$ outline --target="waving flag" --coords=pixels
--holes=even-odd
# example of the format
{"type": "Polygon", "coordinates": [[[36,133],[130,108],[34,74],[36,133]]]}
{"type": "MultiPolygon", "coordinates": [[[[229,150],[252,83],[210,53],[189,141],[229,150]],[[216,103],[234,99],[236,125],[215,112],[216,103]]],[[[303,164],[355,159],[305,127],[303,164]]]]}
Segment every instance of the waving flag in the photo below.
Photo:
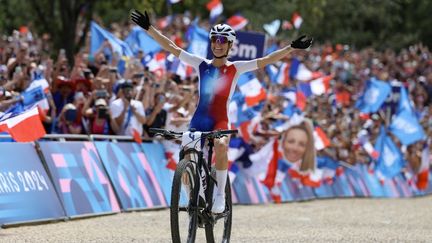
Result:
{"type": "Polygon", "coordinates": [[[387,178],[392,178],[401,172],[401,168],[402,169],[405,163],[403,156],[400,151],[389,136],[386,133],[384,126],[381,126],[380,133],[378,137],[375,145],[375,149],[379,152],[379,156],[377,164],[375,170],[380,174],[387,178]]]}
{"type": "Polygon", "coordinates": [[[40,118],[37,106],[32,106],[34,107],[27,110],[16,111],[12,111],[3,115],[0,119],[0,132],[6,132],[10,134],[15,141],[20,142],[31,142],[43,137],[46,133],[41,121],[40,118]]]}
{"type": "Polygon", "coordinates": [[[363,129],[358,132],[356,140],[355,145],[362,146],[365,151],[367,152],[370,157],[376,160],[379,156],[379,152],[374,148],[369,139],[369,135],[366,129],[363,129]]]}
{"type": "Polygon", "coordinates": [[[303,19],[302,18],[298,12],[294,12],[292,16],[292,21],[291,21],[296,29],[299,29],[300,28],[302,23],[303,23],[303,19]]]}
{"type": "Polygon", "coordinates": [[[317,150],[321,150],[331,145],[331,141],[330,140],[325,133],[319,126],[315,126],[313,134],[314,136],[315,143],[315,147],[317,150]]]}
{"type": "Polygon", "coordinates": [[[211,0],[211,1],[207,3],[206,7],[210,12],[210,23],[214,23],[218,16],[222,14],[223,10],[223,6],[221,1],[219,0],[211,0]]]}
{"type": "Polygon", "coordinates": [[[421,156],[421,163],[418,174],[417,175],[416,182],[417,188],[420,190],[426,190],[429,184],[429,176],[430,170],[429,172],[430,163],[430,159],[429,144],[425,143],[423,147],[423,148],[421,156]]]}
{"type": "Polygon", "coordinates": [[[208,40],[208,31],[198,26],[198,25],[195,21],[194,23],[190,25],[187,34],[189,42],[190,43],[187,49],[187,51],[191,53],[205,58],[207,56],[208,40]]]}
{"type": "Polygon", "coordinates": [[[309,82],[300,82],[297,84],[298,90],[302,92],[306,98],[307,98],[313,95],[312,91],[311,86],[309,82]]]}
{"type": "Polygon", "coordinates": [[[281,23],[281,22],[278,18],[270,23],[266,24],[263,25],[264,30],[266,30],[266,31],[269,35],[273,37],[276,36],[277,33],[280,27],[281,23]]]}
{"type": "MultiPolygon", "coordinates": [[[[25,91],[26,92],[36,89],[41,89],[43,93],[42,97],[43,98],[37,101],[35,100],[32,102],[34,102],[40,107],[43,112],[48,112],[49,108],[49,103],[47,98],[47,94],[50,93],[49,85],[46,79],[44,78],[40,79],[37,79],[32,81],[25,91]]],[[[39,94],[38,98],[40,96],[39,94]]]]}
{"type": "Polygon", "coordinates": [[[160,52],[152,54],[146,55],[145,59],[146,65],[149,69],[149,71],[155,74],[159,78],[163,76],[166,71],[166,56],[165,52],[160,52]]]}
{"type": "Polygon", "coordinates": [[[296,95],[296,105],[300,110],[304,111],[306,107],[307,103],[307,99],[303,92],[302,92],[299,90],[297,90],[296,95]]]}
{"type": "Polygon", "coordinates": [[[95,54],[95,53],[106,40],[110,43],[113,49],[113,51],[117,53],[120,57],[125,56],[131,56],[133,55],[132,51],[127,43],[121,40],[114,35],[110,32],[106,30],[99,26],[96,22],[92,21],[91,24],[91,31],[90,50],[90,54],[95,54]]]}
{"type": "Polygon", "coordinates": [[[330,88],[330,82],[332,78],[331,76],[327,76],[316,79],[315,79],[310,82],[311,92],[315,95],[323,95],[321,94],[327,93],[330,88]]]}
{"type": "Polygon", "coordinates": [[[332,157],[326,156],[321,156],[317,157],[317,168],[321,170],[322,170],[323,174],[322,175],[323,179],[328,180],[332,180],[335,176],[340,174],[342,170],[340,164],[336,161],[331,158],[332,157]]]}
{"type": "Polygon", "coordinates": [[[295,58],[293,58],[291,64],[290,72],[289,74],[290,78],[296,79],[302,81],[308,81],[314,78],[313,73],[302,63],[301,63],[299,59],[295,58]]]}
{"type": "Polygon", "coordinates": [[[136,53],[140,50],[144,50],[142,51],[146,54],[159,52],[162,49],[160,45],[141,28],[138,26],[134,26],[129,34],[126,38],[125,41],[130,47],[133,52],[134,53],[136,53]]]}
{"type": "Polygon", "coordinates": [[[387,98],[391,91],[391,85],[383,81],[381,81],[374,79],[370,79],[367,83],[365,90],[363,94],[356,103],[356,107],[363,113],[369,113],[378,111],[378,110],[387,98]]]}
{"type": "Polygon", "coordinates": [[[295,106],[293,102],[289,101],[288,101],[286,106],[285,106],[283,111],[282,114],[290,118],[286,121],[277,120],[272,126],[276,131],[281,132],[282,132],[288,129],[289,127],[300,124],[304,119],[304,115],[300,109],[296,106],[295,106]]]}
{"type": "Polygon", "coordinates": [[[276,75],[272,81],[274,83],[280,84],[285,86],[289,84],[289,74],[290,66],[288,63],[284,62],[283,62],[281,66],[279,68],[276,75]]]}
{"type": "Polygon", "coordinates": [[[237,31],[242,29],[247,25],[249,21],[244,17],[239,14],[235,14],[237,15],[234,15],[228,19],[227,20],[227,24],[231,26],[233,29],[237,31]]]}
{"type": "Polygon", "coordinates": [[[260,102],[266,99],[266,92],[259,81],[253,73],[249,72],[244,74],[241,74],[238,80],[238,85],[241,92],[245,97],[245,101],[248,106],[254,106],[260,102]]]}
{"type": "Polygon", "coordinates": [[[414,143],[425,138],[425,134],[423,129],[414,114],[407,111],[403,111],[397,114],[392,120],[389,128],[392,133],[400,140],[403,145],[409,145],[414,143]]]}
{"type": "Polygon", "coordinates": [[[316,168],[315,170],[301,175],[301,180],[302,184],[311,187],[320,187],[321,185],[322,179],[323,181],[324,172],[323,170],[316,168]]]}
{"type": "Polygon", "coordinates": [[[413,109],[411,105],[411,102],[408,95],[407,91],[405,87],[400,87],[400,96],[398,106],[398,110],[397,112],[407,111],[413,113],[413,109]]]}
{"type": "Polygon", "coordinates": [[[411,108],[409,98],[406,91],[404,87],[401,87],[401,92],[400,97],[397,114],[393,118],[389,128],[392,133],[400,140],[403,145],[409,145],[425,138],[425,133],[417,118],[411,108]]]}

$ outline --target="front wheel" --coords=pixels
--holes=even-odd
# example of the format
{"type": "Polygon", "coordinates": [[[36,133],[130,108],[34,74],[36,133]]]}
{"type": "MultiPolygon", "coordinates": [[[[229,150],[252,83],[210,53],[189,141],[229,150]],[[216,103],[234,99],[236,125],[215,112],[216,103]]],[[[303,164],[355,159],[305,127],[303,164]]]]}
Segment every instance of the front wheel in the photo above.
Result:
{"type": "Polygon", "coordinates": [[[218,215],[214,215],[215,220],[214,224],[207,224],[205,228],[207,242],[219,242],[226,243],[230,241],[232,221],[232,204],[231,191],[230,180],[228,176],[227,179],[225,190],[226,205],[225,210],[222,214],[218,215]]]}
{"type": "Polygon", "coordinates": [[[185,242],[195,242],[198,219],[198,210],[196,206],[192,208],[192,195],[196,184],[196,168],[195,170],[196,163],[185,159],[180,161],[175,172],[172,185],[170,213],[171,229],[172,241],[176,243],[185,242]]]}

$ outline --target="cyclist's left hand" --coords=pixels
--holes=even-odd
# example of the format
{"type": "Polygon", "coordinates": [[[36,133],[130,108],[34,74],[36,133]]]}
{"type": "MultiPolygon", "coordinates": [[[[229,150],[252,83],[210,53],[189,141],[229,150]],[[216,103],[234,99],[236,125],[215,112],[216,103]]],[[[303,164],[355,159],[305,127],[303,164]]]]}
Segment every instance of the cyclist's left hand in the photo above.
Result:
{"type": "Polygon", "coordinates": [[[292,48],[299,49],[306,49],[311,46],[313,39],[314,38],[308,38],[310,39],[302,40],[307,36],[305,35],[304,35],[300,37],[293,41],[292,40],[291,46],[292,48]]]}

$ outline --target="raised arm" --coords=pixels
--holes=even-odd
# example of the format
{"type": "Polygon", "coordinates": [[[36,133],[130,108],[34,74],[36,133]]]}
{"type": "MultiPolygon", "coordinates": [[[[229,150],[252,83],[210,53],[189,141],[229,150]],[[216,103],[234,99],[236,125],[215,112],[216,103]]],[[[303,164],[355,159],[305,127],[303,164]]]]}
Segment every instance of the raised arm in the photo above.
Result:
{"type": "Polygon", "coordinates": [[[177,57],[179,57],[180,53],[181,53],[182,49],[179,47],[173,42],[154,27],[151,25],[149,17],[146,11],[143,14],[137,10],[133,10],[131,14],[131,20],[145,30],[146,30],[149,35],[165,50],[171,53],[177,57]]]}
{"type": "Polygon", "coordinates": [[[268,55],[264,57],[257,59],[257,64],[258,68],[264,68],[266,65],[274,63],[280,60],[286,56],[289,53],[295,49],[306,49],[310,46],[311,46],[313,39],[311,38],[304,40],[303,40],[306,36],[304,35],[293,41],[290,45],[276,51],[275,51],[268,55]]]}

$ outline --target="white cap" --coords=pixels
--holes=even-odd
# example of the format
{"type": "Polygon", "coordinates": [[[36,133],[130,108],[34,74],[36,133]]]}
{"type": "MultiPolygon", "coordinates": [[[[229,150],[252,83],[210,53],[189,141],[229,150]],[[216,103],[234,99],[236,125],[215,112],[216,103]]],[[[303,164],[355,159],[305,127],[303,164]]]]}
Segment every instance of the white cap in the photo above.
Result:
{"type": "Polygon", "coordinates": [[[107,106],[107,104],[105,100],[106,99],[97,99],[95,103],[95,106],[107,106]]]}

